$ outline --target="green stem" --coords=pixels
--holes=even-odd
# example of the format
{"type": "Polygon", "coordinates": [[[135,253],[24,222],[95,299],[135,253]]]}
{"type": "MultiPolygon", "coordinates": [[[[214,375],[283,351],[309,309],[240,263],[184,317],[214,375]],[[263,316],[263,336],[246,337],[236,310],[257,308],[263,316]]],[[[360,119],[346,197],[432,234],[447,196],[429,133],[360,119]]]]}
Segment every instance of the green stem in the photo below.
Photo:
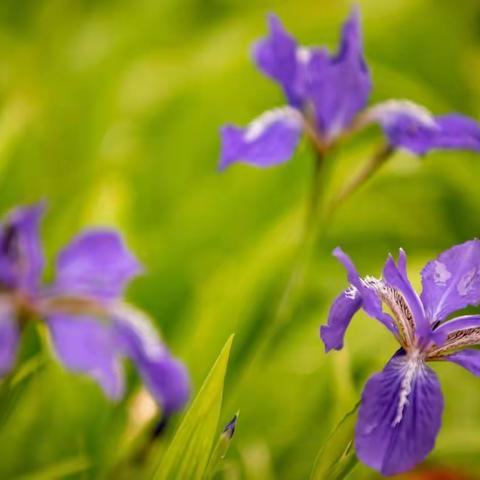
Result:
{"type": "Polygon", "coordinates": [[[330,202],[326,208],[325,217],[329,218],[342,203],[362,185],[371,178],[376,171],[390,158],[395,151],[394,147],[388,144],[384,144],[379,148],[377,150],[367,162],[344,184],[330,202]]]}

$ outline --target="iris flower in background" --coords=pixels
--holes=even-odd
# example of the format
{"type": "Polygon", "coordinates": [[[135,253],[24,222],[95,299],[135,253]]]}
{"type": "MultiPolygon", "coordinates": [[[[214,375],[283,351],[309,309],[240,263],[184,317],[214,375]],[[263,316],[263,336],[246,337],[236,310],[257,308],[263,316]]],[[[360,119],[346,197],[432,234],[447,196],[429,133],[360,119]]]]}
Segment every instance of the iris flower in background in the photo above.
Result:
{"type": "Polygon", "coordinates": [[[45,287],[41,282],[44,265],[39,228],[44,209],[43,203],[13,210],[0,225],[0,375],[5,375],[14,367],[22,326],[31,317],[41,318],[49,329],[54,349],[60,361],[70,370],[87,374],[99,383],[108,397],[115,399],[121,398],[125,390],[122,360],[127,357],[134,363],[145,383],[165,414],[180,409],[189,398],[189,379],[184,366],[170,354],[143,313],[122,302],[123,291],[130,280],[142,271],[140,264],[128,250],[119,234],[113,230],[103,229],[85,230],[60,252],[56,262],[55,281],[45,287]]]}
{"type": "Polygon", "coordinates": [[[294,38],[286,31],[277,16],[269,15],[269,35],[256,44],[253,51],[254,61],[262,72],[280,85],[286,97],[288,105],[265,112],[244,129],[230,124],[221,129],[222,146],[220,169],[225,168],[238,160],[260,167],[267,167],[285,162],[290,159],[303,132],[307,133],[321,155],[343,136],[373,123],[379,123],[383,129],[391,148],[403,148],[415,154],[422,155],[433,149],[453,149],[480,150],[480,127],[475,121],[458,114],[434,116],[426,109],[407,100],[391,100],[366,109],[372,86],[370,73],[364,58],[358,9],[354,8],[344,25],[338,52],[332,55],[326,48],[299,46],[294,38]]]}
{"type": "Polygon", "coordinates": [[[345,332],[354,314],[361,308],[370,316],[379,320],[397,339],[401,347],[388,362],[383,371],[372,376],[364,388],[355,434],[356,454],[362,462],[386,475],[396,474],[410,469],[423,460],[433,448],[441,423],[443,400],[437,376],[426,364],[431,361],[449,361],[465,368],[475,375],[480,376],[480,351],[471,347],[480,345],[480,314],[455,316],[455,313],[470,305],[480,305],[480,240],[472,240],[453,247],[425,266],[422,272],[422,294],[418,296],[407,278],[406,255],[401,249],[397,265],[391,256],[387,259],[381,279],[369,276],[361,278],[349,257],[338,248],[333,253],[343,264],[348,272],[349,288],[338,296],[331,307],[327,325],[321,327],[321,336],[327,351],[342,348],[345,332]],[[388,307],[389,314],[383,311],[382,305],[388,307]]]}

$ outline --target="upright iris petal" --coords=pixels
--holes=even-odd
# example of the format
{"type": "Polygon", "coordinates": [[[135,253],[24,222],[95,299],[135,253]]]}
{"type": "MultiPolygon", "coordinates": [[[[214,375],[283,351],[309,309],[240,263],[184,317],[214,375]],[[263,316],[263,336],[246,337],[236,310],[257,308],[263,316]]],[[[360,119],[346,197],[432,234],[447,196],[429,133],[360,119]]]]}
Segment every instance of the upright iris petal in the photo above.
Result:
{"type": "Polygon", "coordinates": [[[39,227],[45,207],[43,202],[26,207],[18,208],[12,211],[0,227],[0,281],[6,288],[17,288],[30,293],[34,292],[38,287],[44,263],[42,250],[39,235],[39,227]]]}
{"type": "Polygon", "coordinates": [[[300,107],[302,103],[302,97],[299,89],[299,63],[297,57],[297,42],[284,28],[277,16],[272,14],[268,16],[269,36],[261,40],[254,46],[253,53],[254,60],[261,71],[281,85],[290,104],[296,107],[300,107]]]}
{"type": "Polygon", "coordinates": [[[358,113],[366,106],[371,89],[371,78],[363,54],[359,13],[358,9],[354,9],[343,28],[340,48],[338,53],[333,57],[327,59],[319,52],[312,54],[307,67],[306,96],[313,104],[318,129],[327,141],[331,141],[350,125],[358,113]]]}
{"type": "Polygon", "coordinates": [[[58,256],[57,267],[56,289],[64,293],[71,293],[87,295],[108,299],[120,296],[128,281],[140,273],[142,269],[139,263],[126,247],[122,238],[112,230],[101,230],[97,229],[84,232],[73,240],[58,256]]]}
{"type": "Polygon", "coordinates": [[[423,290],[421,296],[427,315],[431,322],[446,319],[448,315],[455,311],[480,302],[480,240],[471,240],[448,250],[444,252],[436,259],[428,263],[422,271],[422,280],[423,290]]]}

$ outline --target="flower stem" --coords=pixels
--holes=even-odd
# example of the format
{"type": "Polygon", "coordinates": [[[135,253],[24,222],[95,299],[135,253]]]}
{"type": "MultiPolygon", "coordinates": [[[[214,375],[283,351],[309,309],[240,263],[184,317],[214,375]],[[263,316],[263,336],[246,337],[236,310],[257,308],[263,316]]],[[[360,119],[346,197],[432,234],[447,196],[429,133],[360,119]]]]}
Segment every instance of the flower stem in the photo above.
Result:
{"type": "Polygon", "coordinates": [[[347,180],[330,202],[326,208],[325,217],[328,218],[332,215],[339,205],[369,179],[392,155],[395,151],[394,147],[388,144],[384,144],[374,152],[372,156],[354,176],[347,180]]]}

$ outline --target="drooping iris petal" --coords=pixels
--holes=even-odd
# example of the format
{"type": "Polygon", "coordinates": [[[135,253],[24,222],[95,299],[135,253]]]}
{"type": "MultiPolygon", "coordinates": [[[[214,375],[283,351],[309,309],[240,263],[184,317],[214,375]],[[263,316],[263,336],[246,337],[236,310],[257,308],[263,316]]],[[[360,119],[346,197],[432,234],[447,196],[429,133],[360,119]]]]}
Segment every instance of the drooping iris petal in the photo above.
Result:
{"type": "Polygon", "coordinates": [[[379,320],[382,323],[392,332],[396,334],[396,328],[391,317],[382,310],[382,303],[376,291],[368,286],[369,282],[364,281],[359,275],[351,259],[338,247],[334,250],[333,255],[343,264],[347,271],[347,276],[350,283],[358,292],[362,300],[362,307],[368,315],[379,320]]]}
{"type": "Polygon", "coordinates": [[[183,364],[172,357],[158,337],[147,316],[137,310],[122,304],[116,308],[114,321],[115,329],[121,351],[133,361],[138,369],[146,385],[162,408],[164,413],[168,414],[183,407],[189,398],[190,386],[189,376],[183,364]]]}
{"type": "Polygon", "coordinates": [[[3,301],[0,304],[0,377],[10,372],[15,362],[16,354],[19,341],[19,331],[12,307],[3,301]]]}
{"type": "MultiPolygon", "coordinates": [[[[402,269],[398,268],[391,256],[389,256],[385,265],[383,272],[383,277],[388,284],[400,292],[407,304],[401,301],[402,305],[399,305],[402,312],[407,316],[412,316],[411,320],[407,319],[409,323],[413,323],[415,329],[413,333],[421,337],[426,338],[430,336],[431,330],[430,325],[427,319],[420,299],[410,283],[406,271],[406,256],[404,252],[401,258],[402,269]]],[[[398,298],[396,303],[400,303],[400,298],[398,298]]]]}
{"type": "Polygon", "coordinates": [[[59,255],[57,263],[57,273],[55,288],[59,293],[91,296],[103,299],[110,299],[120,296],[129,280],[141,272],[141,267],[138,261],[128,250],[123,240],[118,233],[112,230],[103,230],[99,229],[86,231],[77,236],[59,255]]]}
{"type": "Polygon", "coordinates": [[[383,103],[372,108],[365,116],[366,121],[376,121],[381,124],[390,143],[397,148],[403,148],[415,154],[422,155],[432,150],[444,149],[449,150],[467,150],[480,151],[480,125],[472,119],[458,114],[451,114],[439,116],[433,116],[427,109],[409,101],[393,101],[383,103]]]}
{"type": "Polygon", "coordinates": [[[299,112],[290,107],[275,109],[264,113],[244,129],[231,125],[224,126],[221,131],[222,145],[222,150],[219,168],[224,169],[233,162],[240,161],[260,167],[267,167],[282,163],[290,159],[299,140],[303,127],[303,121],[299,112]]]}
{"type": "Polygon", "coordinates": [[[146,386],[147,386],[157,402],[161,405],[163,413],[167,415],[179,410],[185,405],[189,398],[190,392],[190,383],[188,374],[184,365],[178,360],[166,354],[164,357],[152,360],[148,358],[139,359],[137,366],[146,386]]]}
{"type": "Polygon", "coordinates": [[[444,360],[449,361],[456,364],[461,366],[476,376],[480,376],[480,350],[472,349],[466,349],[445,357],[444,360]]]}
{"type": "Polygon", "coordinates": [[[350,125],[358,112],[364,108],[367,103],[371,88],[371,78],[364,58],[361,34],[359,11],[355,8],[343,27],[340,49],[336,56],[325,60],[325,55],[320,51],[312,55],[306,66],[305,81],[305,95],[314,107],[317,126],[327,140],[333,139],[344,129],[350,125]]]}
{"type": "Polygon", "coordinates": [[[480,301],[480,240],[471,240],[459,245],[455,246],[444,252],[436,259],[428,263],[422,271],[422,281],[423,289],[421,297],[427,316],[431,322],[444,319],[451,313],[471,305],[478,305],[480,301]]]}
{"type": "Polygon", "coordinates": [[[39,233],[39,226],[45,207],[42,202],[31,206],[18,208],[12,211],[0,228],[0,283],[6,287],[22,289],[32,293],[37,289],[40,279],[44,262],[39,233]]]}
{"type": "Polygon", "coordinates": [[[279,19],[275,15],[271,14],[268,18],[269,30],[269,35],[255,44],[253,51],[253,56],[256,63],[260,70],[268,76],[276,81],[281,85],[290,104],[296,107],[300,107],[302,102],[302,98],[297,86],[298,78],[297,43],[293,37],[285,30],[279,19]]]}
{"type": "Polygon", "coordinates": [[[52,314],[47,319],[54,347],[60,361],[71,371],[84,373],[92,377],[101,385],[107,396],[113,399],[119,399],[124,391],[124,379],[116,342],[110,325],[101,323],[98,319],[88,317],[57,314],[52,314]]]}
{"type": "Polygon", "coordinates": [[[397,354],[388,362],[383,371],[372,376],[367,383],[363,392],[355,436],[355,445],[358,458],[364,463],[385,475],[391,475],[407,471],[422,461],[433,448],[440,427],[443,408],[443,398],[436,374],[418,358],[410,358],[403,354],[397,354]]]}
{"type": "Polygon", "coordinates": [[[344,336],[347,329],[353,316],[362,306],[362,299],[358,291],[353,289],[342,293],[336,298],[329,312],[328,323],[320,328],[320,335],[325,347],[326,353],[332,349],[339,350],[343,347],[344,336]]]}

